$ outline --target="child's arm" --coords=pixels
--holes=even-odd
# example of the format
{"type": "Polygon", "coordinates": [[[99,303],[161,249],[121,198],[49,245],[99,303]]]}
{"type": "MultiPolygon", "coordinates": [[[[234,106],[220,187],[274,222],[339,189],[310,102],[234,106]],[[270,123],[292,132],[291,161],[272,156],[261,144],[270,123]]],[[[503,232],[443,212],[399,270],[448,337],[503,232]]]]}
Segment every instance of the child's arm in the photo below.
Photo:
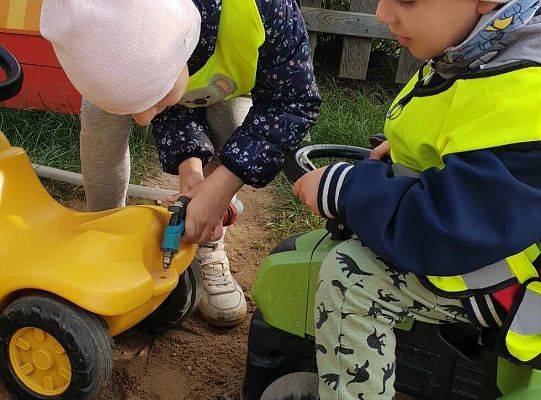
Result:
{"type": "Polygon", "coordinates": [[[168,108],[154,118],[152,122],[152,133],[154,137],[162,169],[167,173],[175,175],[179,174],[179,165],[190,158],[199,158],[204,166],[210,160],[214,153],[214,148],[210,139],[210,129],[206,121],[206,109],[202,108],[188,108],[181,106],[174,106],[168,108]]]}
{"type": "Polygon", "coordinates": [[[238,128],[224,146],[220,155],[223,165],[249,185],[260,187],[267,185],[281,169],[284,161],[284,153],[293,150],[306,134],[309,127],[315,122],[321,100],[315,82],[313,70],[310,60],[310,52],[307,33],[303,23],[301,13],[295,1],[285,0],[261,1],[260,9],[263,16],[266,33],[266,40],[259,52],[259,61],[255,87],[252,91],[253,105],[242,126],[238,128]]]}
{"type": "Polygon", "coordinates": [[[361,242],[389,262],[404,270],[426,275],[454,275],[467,273],[522,251],[541,238],[541,146],[537,144],[527,150],[509,147],[500,149],[473,151],[444,157],[445,168],[441,170],[434,168],[425,171],[418,177],[395,177],[390,167],[384,162],[369,160],[353,166],[344,163],[332,165],[324,172],[315,172],[323,175],[319,182],[320,213],[328,217],[339,215],[357,235],[361,242]]]}
{"type": "Polygon", "coordinates": [[[201,159],[194,157],[182,161],[178,167],[179,183],[179,192],[176,194],[170,195],[166,197],[165,201],[169,203],[174,203],[182,196],[184,196],[204,181],[203,167],[201,159]]]}

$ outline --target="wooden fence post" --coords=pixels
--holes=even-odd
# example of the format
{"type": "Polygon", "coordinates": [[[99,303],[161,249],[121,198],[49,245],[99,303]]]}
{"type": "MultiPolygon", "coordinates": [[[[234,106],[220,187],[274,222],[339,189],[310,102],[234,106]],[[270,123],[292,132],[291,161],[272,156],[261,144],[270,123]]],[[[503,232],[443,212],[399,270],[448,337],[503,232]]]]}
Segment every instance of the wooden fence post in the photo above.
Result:
{"type": "MultiPolygon", "coordinates": [[[[317,32],[309,32],[309,41],[311,52],[310,61],[313,63],[314,56],[317,43],[317,32]]],[[[303,7],[307,7],[320,8],[322,3],[322,0],[301,0],[301,6],[303,7]]]]}
{"type": "Polygon", "coordinates": [[[415,58],[407,48],[403,48],[400,53],[397,71],[396,82],[399,83],[407,83],[415,73],[422,65],[422,61],[415,58]]]}
{"type": "MultiPolygon", "coordinates": [[[[351,0],[350,11],[329,10],[320,8],[322,0],[301,0],[303,16],[309,31],[312,57],[317,43],[317,33],[321,32],[344,36],[344,42],[339,71],[340,77],[362,80],[366,79],[373,39],[396,40],[384,24],[378,21],[374,13],[377,8],[378,0],[351,0]]],[[[405,48],[400,51],[396,78],[396,82],[401,83],[407,82],[423,63],[417,59],[405,48]]]]}
{"type": "MultiPolygon", "coordinates": [[[[339,76],[345,78],[358,79],[362,80],[366,79],[372,45],[372,39],[366,38],[347,37],[344,37],[343,47],[339,71],[339,76]]],[[[378,0],[351,0],[350,12],[357,12],[369,14],[374,14],[377,8],[378,0]]]]}

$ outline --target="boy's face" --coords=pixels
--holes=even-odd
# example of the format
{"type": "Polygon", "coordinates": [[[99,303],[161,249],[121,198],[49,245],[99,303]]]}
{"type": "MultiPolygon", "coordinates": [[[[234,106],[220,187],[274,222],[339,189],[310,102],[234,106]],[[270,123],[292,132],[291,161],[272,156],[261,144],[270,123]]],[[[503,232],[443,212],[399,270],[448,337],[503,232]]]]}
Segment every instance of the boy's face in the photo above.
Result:
{"type": "Polygon", "coordinates": [[[181,72],[173,88],[165,98],[152,107],[142,112],[131,115],[137,124],[144,126],[148,126],[154,117],[168,107],[179,103],[187,88],[189,80],[189,71],[187,66],[181,71],[181,72]]]}
{"type": "Polygon", "coordinates": [[[408,47],[414,56],[423,60],[427,60],[442,55],[445,50],[460,43],[465,40],[475,27],[481,15],[487,13],[495,8],[497,4],[484,1],[470,0],[380,0],[378,6],[376,14],[379,20],[386,24],[402,46],[408,47]]]}

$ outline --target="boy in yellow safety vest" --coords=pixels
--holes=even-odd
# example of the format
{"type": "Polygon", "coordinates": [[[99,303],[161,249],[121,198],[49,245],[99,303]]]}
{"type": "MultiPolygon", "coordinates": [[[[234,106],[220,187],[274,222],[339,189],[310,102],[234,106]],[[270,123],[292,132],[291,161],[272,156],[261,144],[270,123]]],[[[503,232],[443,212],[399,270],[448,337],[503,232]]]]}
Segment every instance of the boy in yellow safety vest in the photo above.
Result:
{"type": "Polygon", "coordinates": [[[246,303],[242,288],[231,274],[223,240],[225,233],[221,223],[225,211],[237,191],[245,184],[259,188],[268,184],[282,168],[285,154],[297,146],[317,117],[320,100],[309,55],[308,37],[301,13],[294,0],[44,0],[40,32],[52,43],[58,58],[71,81],[84,97],[81,115],[81,157],[88,207],[93,211],[124,206],[129,176],[129,157],[128,140],[133,120],[142,125],[151,124],[163,171],[180,176],[180,193],[192,198],[187,211],[185,240],[201,244],[198,249],[198,258],[202,266],[204,290],[199,310],[208,321],[218,326],[232,326],[242,321],[246,312],[246,303]],[[215,154],[219,151],[219,166],[204,180],[202,168],[215,154]],[[251,99],[242,96],[250,92],[251,99]]]}
{"type": "Polygon", "coordinates": [[[541,0],[379,0],[377,15],[414,55],[428,62],[397,98],[389,110],[385,127],[386,141],[372,152],[371,158],[355,165],[336,163],[303,176],[295,185],[294,192],[316,213],[328,218],[341,218],[357,238],[340,243],[332,250],[322,264],[316,300],[316,339],[321,398],[347,400],[390,400],[394,397],[395,345],[394,326],[409,317],[431,323],[469,322],[478,326],[498,328],[501,333],[500,352],[523,362],[540,363],[541,283],[539,278],[541,219],[541,0]]]}

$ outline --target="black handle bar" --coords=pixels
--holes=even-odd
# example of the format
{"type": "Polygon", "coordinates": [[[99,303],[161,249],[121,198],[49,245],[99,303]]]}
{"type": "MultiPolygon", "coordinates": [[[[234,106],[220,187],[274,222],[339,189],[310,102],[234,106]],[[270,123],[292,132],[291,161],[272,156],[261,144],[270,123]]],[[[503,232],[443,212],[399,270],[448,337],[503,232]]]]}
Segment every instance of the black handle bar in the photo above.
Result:
{"type": "Polygon", "coordinates": [[[0,102],[16,96],[20,92],[23,81],[23,71],[18,61],[8,50],[1,46],[0,47],[0,66],[6,74],[6,79],[0,83],[0,102]]]}
{"type": "Polygon", "coordinates": [[[324,144],[312,145],[303,147],[296,151],[293,155],[288,157],[284,171],[288,179],[293,183],[306,173],[317,168],[313,163],[311,159],[332,158],[338,158],[361,161],[369,157],[370,153],[369,149],[358,147],[345,145],[324,144]]]}
{"type": "MultiPolygon", "coordinates": [[[[342,145],[323,144],[319,145],[311,145],[300,148],[294,154],[287,157],[284,171],[287,177],[291,182],[295,182],[306,173],[316,169],[316,166],[313,164],[312,159],[331,158],[338,158],[361,161],[369,157],[370,153],[369,149],[352,146],[342,145]]],[[[349,238],[352,234],[344,223],[338,219],[327,220],[326,228],[331,233],[334,240],[344,240],[349,238]]]]}

